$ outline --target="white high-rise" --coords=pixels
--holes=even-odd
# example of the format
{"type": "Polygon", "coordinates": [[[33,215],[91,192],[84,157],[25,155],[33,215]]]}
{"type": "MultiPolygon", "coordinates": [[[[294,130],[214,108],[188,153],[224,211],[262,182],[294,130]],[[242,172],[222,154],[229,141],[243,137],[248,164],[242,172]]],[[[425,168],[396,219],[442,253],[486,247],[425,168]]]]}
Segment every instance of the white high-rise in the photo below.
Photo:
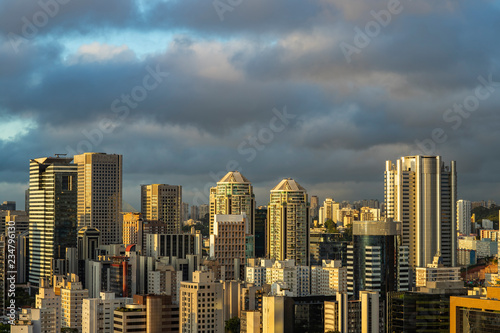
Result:
{"type": "Polygon", "coordinates": [[[122,196],[122,155],[99,153],[86,153],[74,156],[74,163],[78,165],[78,227],[81,228],[86,226],[98,229],[101,233],[101,237],[102,245],[115,244],[121,244],[122,228],[121,218],[122,196]]]}
{"type": "Polygon", "coordinates": [[[436,253],[440,253],[446,266],[456,266],[456,254],[457,245],[456,226],[456,200],[457,186],[456,161],[451,161],[450,165],[445,165],[440,156],[409,156],[401,158],[394,163],[387,160],[385,174],[385,197],[387,217],[402,222],[403,234],[403,245],[409,247],[410,253],[410,267],[425,267],[432,262],[436,253]]]}
{"type": "Polygon", "coordinates": [[[471,218],[472,214],[471,205],[471,201],[465,200],[457,200],[457,230],[460,234],[469,235],[471,232],[471,218]]]}

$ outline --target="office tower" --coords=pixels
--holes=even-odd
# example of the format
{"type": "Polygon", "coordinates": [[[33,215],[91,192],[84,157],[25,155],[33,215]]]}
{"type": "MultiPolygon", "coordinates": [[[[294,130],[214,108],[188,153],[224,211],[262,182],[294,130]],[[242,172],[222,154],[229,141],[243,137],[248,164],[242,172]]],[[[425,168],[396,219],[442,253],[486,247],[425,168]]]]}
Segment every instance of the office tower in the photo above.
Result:
{"type": "Polygon", "coordinates": [[[112,244],[120,244],[122,235],[121,226],[122,188],[122,155],[99,153],[86,153],[74,156],[74,161],[78,166],[78,227],[81,228],[87,226],[98,229],[101,233],[101,240],[103,245],[112,244]]]}
{"type": "Polygon", "coordinates": [[[267,207],[259,206],[255,211],[255,234],[254,238],[255,244],[255,251],[254,256],[257,258],[261,258],[266,256],[266,237],[267,215],[267,207]]]}
{"type": "Polygon", "coordinates": [[[29,283],[38,287],[40,278],[51,276],[51,265],[52,259],[64,259],[67,247],[75,247],[76,243],[77,221],[76,211],[77,197],[77,166],[71,163],[73,158],[57,157],[46,157],[30,160],[30,180],[29,201],[30,205],[29,224],[29,283]]]}
{"type": "Polygon", "coordinates": [[[445,165],[440,156],[410,156],[400,158],[395,164],[390,161],[386,161],[385,180],[386,217],[402,222],[403,230],[403,245],[408,246],[410,251],[410,267],[424,267],[431,262],[438,251],[442,255],[444,266],[456,266],[456,258],[457,241],[456,232],[456,198],[457,188],[456,181],[457,177],[455,161],[451,161],[450,165],[445,165]]]}
{"type": "Polygon", "coordinates": [[[487,287],[485,295],[454,296],[450,297],[450,332],[464,333],[469,332],[497,332],[500,326],[500,287],[487,287]]]}
{"type": "Polygon", "coordinates": [[[182,282],[180,292],[180,314],[179,318],[180,324],[180,328],[179,332],[184,333],[194,333],[198,332],[203,333],[216,332],[220,332],[224,331],[223,305],[223,287],[221,283],[214,281],[214,277],[212,272],[202,271],[197,271],[193,273],[192,282],[182,282]]]}
{"type": "Polygon", "coordinates": [[[122,227],[122,243],[126,245],[133,244],[138,244],[139,240],[138,235],[139,237],[140,225],[142,224],[141,213],[124,213],[122,217],[123,224],[122,227]]]}
{"type": "Polygon", "coordinates": [[[471,202],[467,200],[458,200],[456,210],[457,208],[456,218],[457,216],[457,230],[460,234],[469,235],[471,234],[471,219],[472,213],[471,206],[471,202]]]}
{"type": "Polygon", "coordinates": [[[101,235],[100,231],[95,228],[88,227],[84,227],[78,230],[77,241],[78,260],[94,260],[98,257],[96,251],[101,244],[101,235]]]}
{"type": "Polygon", "coordinates": [[[61,332],[62,320],[61,297],[56,294],[50,283],[50,278],[41,278],[35,304],[37,309],[40,309],[41,327],[41,332],[57,333],[61,332]]]}
{"type": "Polygon", "coordinates": [[[221,280],[244,280],[245,252],[245,242],[249,227],[244,214],[240,215],[224,215],[216,214],[214,218],[214,232],[210,236],[210,257],[218,260],[220,264],[224,267],[221,280]]]}
{"type": "Polygon", "coordinates": [[[155,258],[162,257],[168,257],[180,259],[184,259],[191,255],[198,257],[198,263],[201,263],[202,251],[202,235],[199,233],[183,234],[147,234],[146,241],[146,246],[144,252],[146,256],[150,256],[155,258]]]}
{"type": "Polygon", "coordinates": [[[322,266],[311,266],[311,295],[334,295],[338,292],[342,293],[347,292],[347,267],[342,267],[342,262],[338,260],[323,260],[322,266]]]}
{"type": "Polygon", "coordinates": [[[312,224],[315,221],[313,220],[318,220],[319,208],[319,201],[318,196],[314,196],[311,196],[310,209],[310,220],[312,224]]]}
{"type": "Polygon", "coordinates": [[[131,304],[134,300],[131,298],[116,298],[114,293],[110,292],[101,292],[99,298],[88,298],[83,300],[82,309],[82,316],[84,319],[82,325],[82,333],[114,333],[114,311],[118,308],[123,307],[127,304],[131,304]]]}
{"type": "Polygon", "coordinates": [[[16,261],[17,277],[17,284],[23,284],[28,281],[29,263],[29,231],[27,230],[18,235],[16,238],[17,262],[16,261]]]}
{"type": "Polygon", "coordinates": [[[353,241],[352,245],[348,245],[348,295],[358,298],[359,291],[368,290],[380,292],[381,299],[385,299],[386,292],[398,290],[398,285],[407,290],[408,286],[408,262],[398,262],[401,257],[397,254],[400,250],[401,238],[401,223],[390,220],[385,221],[369,222],[354,222],[353,229],[353,241]]]}
{"type": "Polygon", "coordinates": [[[231,215],[246,214],[247,221],[249,224],[251,235],[255,235],[255,196],[253,192],[253,188],[250,181],[237,171],[233,171],[228,173],[218,182],[216,187],[212,187],[210,191],[210,234],[213,234],[214,227],[213,229],[214,218],[216,214],[231,215]]]}
{"type": "Polygon", "coordinates": [[[309,216],[308,199],[306,190],[291,178],[283,179],[283,180],[271,190],[270,198],[270,202],[268,206],[267,247],[267,252],[270,258],[280,260],[293,259],[298,266],[309,265],[309,225],[308,220],[309,216]]]}
{"type": "Polygon", "coordinates": [[[168,233],[180,233],[182,224],[182,187],[177,185],[157,184],[153,184],[149,185],[141,185],[141,212],[144,220],[156,220],[168,224],[168,233]]]}
{"type": "Polygon", "coordinates": [[[61,297],[62,319],[62,327],[77,329],[80,333],[82,329],[82,309],[83,299],[88,298],[88,290],[83,288],[82,284],[76,274],[68,274],[68,276],[64,278],[60,289],[61,297]]]}

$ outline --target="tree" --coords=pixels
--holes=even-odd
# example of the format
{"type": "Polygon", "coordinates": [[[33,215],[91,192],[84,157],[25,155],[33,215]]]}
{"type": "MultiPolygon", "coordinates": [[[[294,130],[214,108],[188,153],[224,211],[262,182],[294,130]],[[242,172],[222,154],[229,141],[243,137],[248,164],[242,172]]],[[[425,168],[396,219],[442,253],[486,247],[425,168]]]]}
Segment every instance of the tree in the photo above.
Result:
{"type": "Polygon", "coordinates": [[[240,331],[240,319],[237,317],[233,317],[225,322],[225,329],[227,333],[239,333],[240,331]]]}
{"type": "Polygon", "coordinates": [[[336,224],[332,219],[328,219],[324,224],[327,229],[329,233],[335,233],[339,232],[337,230],[336,224]]]}
{"type": "Polygon", "coordinates": [[[11,325],[6,324],[2,323],[0,323],[0,333],[10,333],[11,329],[11,325]]]}
{"type": "Polygon", "coordinates": [[[352,241],[353,230],[351,229],[353,228],[352,223],[350,223],[345,226],[343,234],[343,240],[348,241],[352,241]]]}

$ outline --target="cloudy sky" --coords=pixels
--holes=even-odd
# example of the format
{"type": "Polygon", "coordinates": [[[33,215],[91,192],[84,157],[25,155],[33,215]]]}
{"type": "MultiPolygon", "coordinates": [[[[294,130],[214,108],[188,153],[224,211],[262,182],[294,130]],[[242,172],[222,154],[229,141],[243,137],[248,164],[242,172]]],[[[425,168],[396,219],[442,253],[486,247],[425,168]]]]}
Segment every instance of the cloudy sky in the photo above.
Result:
{"type": "Polygon", "coordinates": [[[164,183],[183,185],[184,201],[194,203],[207,202],[208,188],[228,170],[238,169],[254,183],[258,204],[267,203],[269,190],[284,177],[293,177],[313,195],[330,196],[340,201],[375,198],[383,201],[383,162],[414,153],[441,154],[446,161],[456,160],[459,177],[459,197],[474,200],[500,199],[499,151],[500,133],[500,61],[500,6],[493,1],[329,0],[106,0],[4,0],[0,1],[0,200],[15,200],[22,206],[27,185],[29,159],[60,153],[76,154],[86,150],[124,154],[124,201],[139,207],[139,184],[164,183]]]}

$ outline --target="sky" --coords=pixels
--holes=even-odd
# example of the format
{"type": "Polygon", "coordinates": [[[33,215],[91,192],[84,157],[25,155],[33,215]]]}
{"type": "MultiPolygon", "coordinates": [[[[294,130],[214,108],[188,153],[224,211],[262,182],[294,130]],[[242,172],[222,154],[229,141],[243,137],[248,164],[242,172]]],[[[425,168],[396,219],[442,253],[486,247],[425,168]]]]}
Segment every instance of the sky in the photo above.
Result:
{"type": "Polygon", "coordinates": [[[192,204],[208,203],[209,188],[228,171],[238,170],[252,182],[259,205],[268,204],[269,190],[285,177],[292,177],[312,194],[342,200],[383,199],[385,161],[413,154],[441,155],[446,162],[457,160],[459,198],[474,200],[500,200],[498,143],[500,139],[500,44],[498,40],[500,7],[496,1],[326,0],[147,0],[1,0],[0,9],[0,201],[14,200],[23,208],[25,190],[28,186],[29,159],[63,153],[71,155],[88,151],[123,154],[123,200],[139,209],[140,184],[159,183],[183,185],[183,200],[192,204]]]}

